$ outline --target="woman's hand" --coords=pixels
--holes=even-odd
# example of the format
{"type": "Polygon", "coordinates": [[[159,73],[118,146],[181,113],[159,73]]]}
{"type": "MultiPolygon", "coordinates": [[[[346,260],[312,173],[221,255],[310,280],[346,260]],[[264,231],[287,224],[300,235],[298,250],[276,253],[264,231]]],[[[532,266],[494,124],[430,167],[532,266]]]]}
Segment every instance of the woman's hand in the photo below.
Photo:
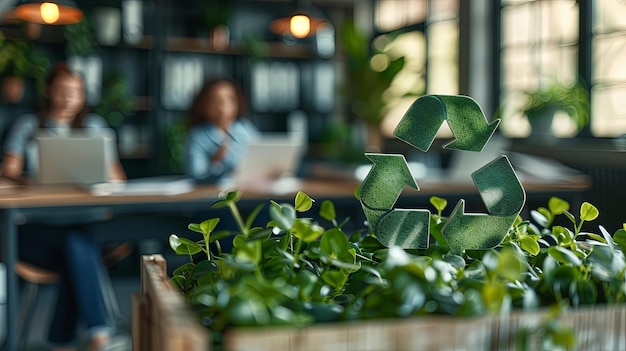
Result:
{"type": "Polygon", "coordinates": [[[1,171],[1,176],[8,179],[15,181],[22,184],[25,180],[22,176],[22,172],[24,161],[22,157],[14,154],[7,153],[3,155],[3,159],[1,171]]]}

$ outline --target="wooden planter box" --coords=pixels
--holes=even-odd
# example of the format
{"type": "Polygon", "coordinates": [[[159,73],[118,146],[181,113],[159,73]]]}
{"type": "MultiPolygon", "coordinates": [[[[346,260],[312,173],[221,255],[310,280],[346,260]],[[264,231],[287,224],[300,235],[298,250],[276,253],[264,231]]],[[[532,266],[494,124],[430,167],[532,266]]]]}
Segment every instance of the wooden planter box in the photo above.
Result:
{"type": "MultiPolygon", "coordinates": [[[[466,319],[444,316],[321,324],[301,328],[275,327],[241,328],[227,332],[223,337],[224,351],[273,351],[277,350],[302,351],[365,351],[396,350],[400,351],[435,350],[515,350],[517,333],[524,328],[534,330],[543,326],[548,314],[544,311],[530,312],[517,312],[500,317],[494,316],[475,317],[466,319]]],[[[210,334],[199,322],[182,295],[168,282],[166,262],[160,254],[141,257],[141,293],[133,295],[133,350],[167,351],[194,350],[211,351],[210,334]]],[[[578,341],[576,350],[626,350],[626,305],[587,307],[563,314],[559,317],[563,325],[573,329],[578,341]]],[[[543,349],[541,333],[535,333],[530,339],[528,350],[543,349]]]]}

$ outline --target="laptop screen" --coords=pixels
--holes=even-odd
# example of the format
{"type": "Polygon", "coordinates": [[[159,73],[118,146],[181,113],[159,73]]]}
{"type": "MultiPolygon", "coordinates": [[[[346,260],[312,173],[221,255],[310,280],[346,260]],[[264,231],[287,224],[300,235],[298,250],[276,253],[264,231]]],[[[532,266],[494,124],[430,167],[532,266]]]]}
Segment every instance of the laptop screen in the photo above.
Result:
{"type": "Polygon", "coordinates": [[[114,142],[113,130],[107,129],[87,130],[74,130],[66,135],[52,135],[44,130],[40,130],[34,137],[37,149],[37,170],[35,178],[39,184],[75,184],[82,185],[106,182],[108,178],[107,170],[110,158],[110,143],[114,142]]]}
{"type": "Polygon", "coordinates": [[[294,177],[300,164],[301,159],[305,151],[305,147],[299,139],[287,136],[282,137],[265,135],[261,138],[250,142],[243,158],[234,171],[232,181],[237,185],[251,185],[264,182],[272,181],[286,177],[294,177]]]}

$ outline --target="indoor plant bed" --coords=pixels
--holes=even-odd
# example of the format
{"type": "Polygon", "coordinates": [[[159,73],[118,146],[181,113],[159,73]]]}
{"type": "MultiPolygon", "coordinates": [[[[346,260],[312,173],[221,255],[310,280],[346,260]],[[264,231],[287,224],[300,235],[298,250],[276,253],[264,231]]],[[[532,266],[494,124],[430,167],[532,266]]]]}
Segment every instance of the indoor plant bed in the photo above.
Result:
{"type": "MultiPolygon", "coordinates": [[[[183,345],[190,350],[222,349],[227,350],[363,350],[470,349],[474,350],[515,349],[519,350],[556,349],[603,350],[623,349],[626,345],[626,305],[622,304],[624,297],[624,260],[616,242],[604,245],[605,237],[579,232],[578,237],[588,237],[573,244],[564,237],[554,239],[551,234],[545,233],[538,238],[533,225],[519,220],[503,247],[514,248],[518,253],[499,248],[504,254],[494,262],[489,263],[492,251],[485,252],[481,261],[488,273],[484,276],[443,282],[446,271],[454,270],[458,274],[469,276],[478,259],[463,269],[454,267],[462,256],[446,256],[436,252],[442,247],[436,244],[425,253],[390,269],[381,268],[383,279],[389,279],[391,285],[380,288],[384,298],[370,308],[386,316],[312,324],[307,323],[254,327],[229,327],[218,333],[209,333],[190,309],[176,282],[166,276],[165,262],[160,255],[142,257],[142,278],[143,296],[135,296],[135,302],[150,300],[153,310],[147,314],[133,313],[134,317],[159,331],[151,334],[156,339],[148,349],[179,350],[183,345]],[[532,271],[543,269],[542,281],[551,273],[553,282],[570,280],[578,287],[548,292],[544,282],[530,288],[524,276],[532,270],[521,273],[511,259],[522,258],[517,254],[552,261],[539,264],[533,258],[526,261],[534,266],[532,271]],[[425,297],[420,304],[414,295],[397,296],[400,291],[387,290],[395,282],[401,282],[402,274],[409,274],[416,280],[427,280],[428,272],[434,273],[433,284],[441,286],[440,292],[424,290],[425,297]],[[563,249],[555,249],[549,254],[550,248],[564,248],[576,246],[575,251],[587,250],[586,245],[592,245],[599,249],[585,258],[577,270],[588,270],[589,276],[568,277],[576,259],[567,255],[563,249]],[[470,287],[490,275],[494,274],[492,282],[505,289],[500,297],[486,284],[479,288],[482,294],[469,293],[470,287]],[[541,244],[540,252],[535,256],[519,248],[529,239],[541,244]],[[422,305],[406,316],[397,313],[397,307],[402,303],[422,305]],[[601,289],[587,297],[582,282],[589,282],[601,289]],[[526,299],[532,297],[544,301],[533,307],[518,307],[526,299]],[[452,287],[463,294],[448,293],[446,297],[441,293],[452,287]],[[440,258],[427,263],[422,260],[428,255],[440,258]],[[558,302],[549,302],[562,292],[566,295],[558,302]],[[216,344],[210,342],[211,334],[219,340],[216,344]],[[614,254],[610,262],[606,261],[609,251],[614,254]],[[543,242],[558,240],[548,247],[543,242]],[[577,301],[589,298],[594,301],[577,301]]],[[[560,206],[566,206],[562,200],[552,198],[550,209],[540,209],[533,215],[541,220],[540,212],[557,211],[560,206]]],[[[614,236],[623,245],[625,233],[622,228],[614,236]]],[[[145,328],[140,334],[136,328],[133,337],[150,335],[145,328]]],[[[394,255],[402,261],[405,257],[397,250],[394,255]]],[[[412,291],[411,286],[404,286],[402,291],[412,291]]],[[[553,226],[553,231],[561,231],[563,227],[553,226]]],[[[380,247],[374,251],[386,250],[380,247]]]]}
{"type": "MultiPolygon", "coordinates": [[[[219,217],[188,225],[202,237],[196,241],[172,235],[169,244],[176,253],[190,256],[190,262],[175,269],[170,280],[165,276],[164,261],[160,273],[148,274],[152,264],[144,257],[144,276],[154,277],[156,289],[143,284],[146,304],[157,305],[158,311],[137,315],[165,329],[151,333],[158,339],[177,326],[173,319],[189,302],[202,325],[209,329],[198,338],[198,349],[209,349],[208,336],[212,335],[212,347],[230,350],[286,350],[474,349],[620,349],[626,345],[622,331],[626,325],[626,261],[621,249],[626,243],[626,231],[622,228],[611,234],[599,225],[599,234],[582,231],[584,224],[597,218],[598,210],[588,202],[570,213],[569,203],[553,196],[545,207],[532,211],[532,221],[519,217],[526,195],[506,157],[500,157],[471,175],[490,214],[465,214],[463,199],[446,218],[447,200],[435,196],[430,199],[435,212],[392,208],[405,185],[417,187],[401,155],[367,154],[375,164],[357,193],[369,225],[351,234],[343,231],[346,221],[339,222],[332,203],[324,200],[319,207],[319,218],[309,213],[315,201],[301,191],[292,204],[269,201],[269,221],[262,227],[253,227],[254,220],[264,206],[257,207],[244,219],[236,204],[242,194],[232,190],[213,206],[229,208],[238,227],[234,233],[215,231],[219,217]],[[232,250],[222,251],[221,243],[232,242],[232,250]],[[158,298],[164,291],[170,292],[165,303],[158,298]]],[[[397,137],[426,152],[439,125],[447,118],[456,138],[448,147],[480,152],[499,122],[487,123],[476,103],[466,97],[428,96],[417,100],[396,129],[397,137]]],[[[181,329],[180,336],[197,332],[198,327],[181,329]]],[[[163,346],[169,339],[151,342],[163,346]]]]}

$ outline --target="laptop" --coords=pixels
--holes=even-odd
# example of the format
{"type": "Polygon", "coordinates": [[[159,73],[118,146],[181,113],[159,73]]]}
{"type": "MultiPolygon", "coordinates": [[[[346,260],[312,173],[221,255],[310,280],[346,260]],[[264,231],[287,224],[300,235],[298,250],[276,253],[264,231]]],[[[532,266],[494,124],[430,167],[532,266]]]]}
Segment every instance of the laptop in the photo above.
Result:
{"type": "Polygon", "coordinates": [[[38,184],[71,184],[87,189],[93,195],[99,196],[116,195],[176,195],[192,191],[195,187],[193,180],[185,177],[173,176],[160,176],[141,178],[124,181],[108,181],[108,166],[111,162],[115,148],[115,135],[112,129],[86,130],[73,130],[66,135],[55,135],[46,130],[38,131],[34,138],[37,147],[36,158],[37,176],[36,180],[38,184]]]}
{"type": "Polygon", "coordinates": [[[36,158],[37,172],[36,180],[38,184],[59,184],[88,185],[108,181],[108,168],[109,160],[112,155],[108,155],[112,149],[110,143],[114,143],[114,132],[109,129],[92,130],[86,129],[84,130],[75,130],[63,135],[53,134],[46,130],[39,130],[34,137],[37,148],[36,158]]]}
{"type": "Polygon", "coordinates": [[[258,187],[265,187],[269,186],[271,191],[279,191],[294,187],[299,183],[296,177],[298,168],[301,160],[306,148],[301,138],[283,134],[273,135],[266,133],[260,138],[250,142],[244,155],[241,161],[235,168],[231,177],[220,184],[222,188],[235,187],[243,188],[258,187]]]}

